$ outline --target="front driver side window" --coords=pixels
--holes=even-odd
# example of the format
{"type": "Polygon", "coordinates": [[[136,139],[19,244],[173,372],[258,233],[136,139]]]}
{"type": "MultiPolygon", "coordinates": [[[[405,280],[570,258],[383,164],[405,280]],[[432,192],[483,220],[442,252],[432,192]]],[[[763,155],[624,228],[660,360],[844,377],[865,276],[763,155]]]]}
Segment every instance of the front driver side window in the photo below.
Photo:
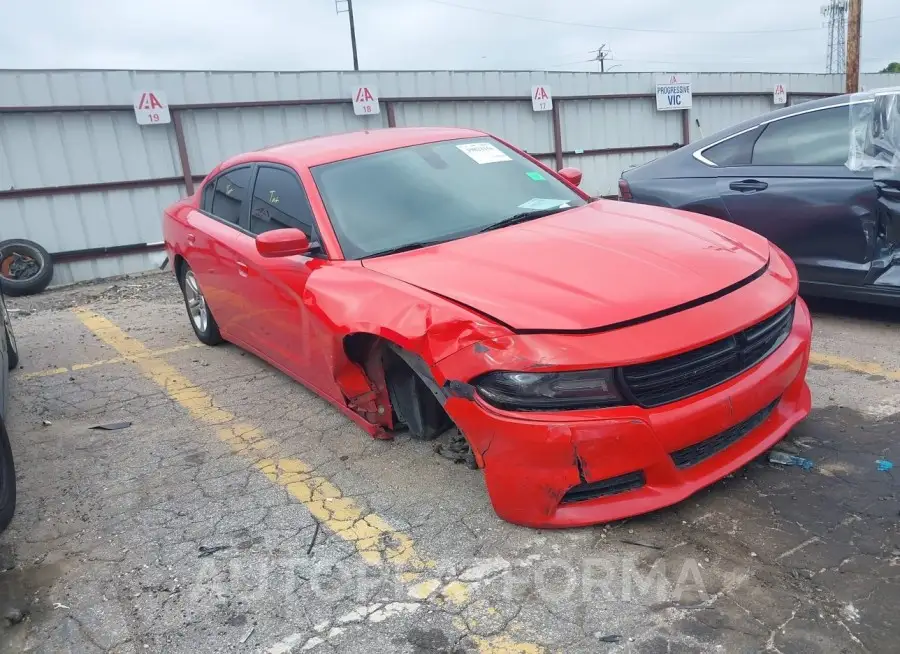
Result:
{"type": "Polygon", "coordinates": [[[287,170],[262,165],[258,170],[251,206],[250,231],[257,234],[276,229],[297,228],[301,230],[313,241],[314,218],[305,192],[296,176],[287,170]]]}

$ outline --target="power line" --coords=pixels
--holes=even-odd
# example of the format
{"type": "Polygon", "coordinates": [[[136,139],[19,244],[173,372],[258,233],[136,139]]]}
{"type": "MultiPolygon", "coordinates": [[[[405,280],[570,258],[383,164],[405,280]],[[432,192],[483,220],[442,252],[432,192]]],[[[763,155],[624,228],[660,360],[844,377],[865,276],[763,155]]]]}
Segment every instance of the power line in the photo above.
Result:
{"type": "MultiPolygon", "coordinates": [[[[752,63],[756,62],[767,63],[806,64],[818,62],[819,57],[811,57],[806,59],[788,60],[780,59],[770,62],[754,57],[723,58],[712,54],[706,59],[694,59],[690,60],[678,59],[659,60],[637,59],[626,57],[612,56],[608,54],[603,58],[607,61],[640,63],[695,64],[708,64],[713,61],[727,63],[752,63]]],[[[595,55],[591,58],[552,64],[548,67],[554,68],[563,66],[597,62],[599,60],[598,49],[583,53],[595,55]]],[[[868,57],[863,60],[880,61],[885,57],[868,57]]]]}
{"type": "MultiPolygon", "coordinates": [[[[704,34],[708,35],[749,34],[794,33],[801,32],[814,32],[823,30],[824,26],[805,28],[723,31],[649,29],[633,28],[567,21],[531,16],[514,13],[459,4],[445,0],[424,0],[428,2],[465,10],[490,14],[506,17],[560,25],[592,28],[616,31],[642,33],[677,34],[704,34]]],[[[865,24],[900,19],[900,15],[895,15],[864,21],[865,24]]]]}
{"type": "Polygon", "coordinates": [[[586,60],[580,60],[576,61],[554,64],[547,66],[550,68],[556,68],[565,66],[574,65],[585,63],[592,63],[596,61],[596,59],[588,59],[586,60]]]}
{"type": "MultiPolygon", "coordinates": [[[[724,59],[717,57],[712,57],[702,60],[653,60],[616,57],[606,59],[607,62],[613,61],[617,63],[667,64],[708,65],[713,62],[718,63],[725,63],[769,65],[776,65],[791,64],[806,65],[818,62],[820,58],[813,58],[802,60],[792,60],[788,61],[781,59],[770,61],[753,58],[724,59]]],[[[569,62],[548,65],[547,68],[557,68],[565,66],[596,62],[598,58],[594,58],[569,62]]],[[[880,62],[886,59],[885,57],[865,57],[860,60],[870,62],[876,61],[880,62]]]]}

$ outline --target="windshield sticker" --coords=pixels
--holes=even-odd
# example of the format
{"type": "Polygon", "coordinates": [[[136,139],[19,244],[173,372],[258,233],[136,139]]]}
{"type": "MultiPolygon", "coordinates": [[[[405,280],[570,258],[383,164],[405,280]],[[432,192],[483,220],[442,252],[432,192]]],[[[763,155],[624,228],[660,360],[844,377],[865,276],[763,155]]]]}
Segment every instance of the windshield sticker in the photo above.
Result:
{"type": "Polygon", "coordinates": [[[487,142],[479,142],[475,143],[462,144],[455,146],[478,164],[486,164],[507,161],[512,159],[492,144],[487,142]]]}
{"type": "Polygon", "coordinates": [[[569,206],[569,202],[564,200],[556,199],[534,198],[518,206],[518,208],[529,210],[537,210],[537,211],[556,208],[565,208],[569,206]]]}
{"type": "Polygon", "coordinates": [[[530,171],[525,174],[530,178],[535,181],[546,181],[546,178],[539,172],[534,171],[530,171]]]}

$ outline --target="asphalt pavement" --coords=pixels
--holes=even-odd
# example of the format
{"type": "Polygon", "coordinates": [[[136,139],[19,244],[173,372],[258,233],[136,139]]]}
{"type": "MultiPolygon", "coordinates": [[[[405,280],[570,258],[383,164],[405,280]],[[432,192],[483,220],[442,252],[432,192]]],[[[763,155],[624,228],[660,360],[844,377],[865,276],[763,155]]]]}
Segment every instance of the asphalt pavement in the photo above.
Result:
{"type": "Polygon", "coordinates": [[[232,346],[200,347],[189,326],[177,287],[169,275],[149,275],[10,300],[23,366],[13,376],[9,426],[20,486],[17,515],[0,542],[0,651],[59,652],[469,652],[534,654],[540,652],[897,652],[900,629],[900,512],[895,471],[879,471],[876,460],[900,461],[900,312],[844,303],[813,302],[812,415],[783,442],[782,449],[815,462],[812,470],[772,465],[763,459],[669,510],[606,525],[573,530],[533,530],[501,522],[490,507],[480,473],[436,454],[430,442],[373,440],[324,401],[253,356],[232,346]]]}

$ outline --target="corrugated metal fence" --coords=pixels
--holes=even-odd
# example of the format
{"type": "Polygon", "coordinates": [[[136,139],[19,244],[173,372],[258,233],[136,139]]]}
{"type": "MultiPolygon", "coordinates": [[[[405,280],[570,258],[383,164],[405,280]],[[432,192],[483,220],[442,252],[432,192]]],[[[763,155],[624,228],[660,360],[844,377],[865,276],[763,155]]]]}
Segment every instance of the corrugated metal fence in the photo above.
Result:
{"type": "MultiPolygon", "coordinates": [[[[843,76],[803,74],[691,74],[695,104],[690,112],[656,112],[655,104],[656,73],[436,72],[296,72],[0,71],[0,238],[24,237],[37,241],[53,253],[59,253],[54,285],[149,269],[163,258],[158,249],[134,247],[161,240],[160,216],[163,207],[186,194],[216,163],[233,154],[295,139],[361,129],[427,125],[472,127],[496,133],[554,167],[575,166],[584,170],[584,189],[598,195],[614,193],[620,172],[705,135],[773,109],[772,93],[775,83],[785,83],[791,104],[842,92],[843,76]],[[131,104],[135,90],[163,90],[172,110],[172,124],[141,127],[136,123],[131,104]],[[374,116],[355,116],[350,101],[351,88],[371,85],[379,92],[383,112],[374,116]],[[530,93],[532,84],[550,85],[554,100],[553,112],[532,112],[530,93]]],[[[900,84],[900,75],[867,75],[861,80],[865,88],[900,84]]]]}

